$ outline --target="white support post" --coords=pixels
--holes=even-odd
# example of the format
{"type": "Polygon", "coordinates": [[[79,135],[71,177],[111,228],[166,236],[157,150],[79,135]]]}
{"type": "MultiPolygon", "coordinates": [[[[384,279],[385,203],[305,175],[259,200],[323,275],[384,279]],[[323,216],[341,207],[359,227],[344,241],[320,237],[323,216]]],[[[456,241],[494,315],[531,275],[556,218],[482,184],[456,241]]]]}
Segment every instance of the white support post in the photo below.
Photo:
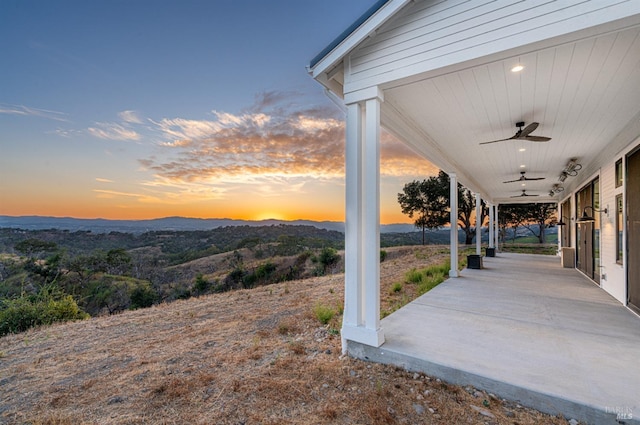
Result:
{"type": "Polygon", "coordinates": [[[382,99],[382,92],[378,97],[347,105],[346,152],[346,169],[345,176],[346,192],[345,267],[345,305],[342,332],[342,352],[347,353],[347,340],[377,347],[384,343],[384,336],[380,326],[380,273],[379,268],[380,234],[379,227],[380,207],[379,203],[380,171],[380,103],[382,99]]]}
{"type": "Polygon", "coordinates": [[[491,203],[491,205],[489,205],[489,226],[488,224],[489,230],[489,248],[494,248],[494,207],[491,203]]]}
{"type": "Polygon", "coordinates": [[[496,252],[500,251],[499,250],[499,204],[495,204],[495,224],[494,222],[495,229],[494,234],[495,232],[495,244],[496,252]]]}
{"type": "Polygon", "coordinates": [[[458,201],[457,196],[458,192],[457,187],[457,176],[454,172],[449,174],[450,180],[450,266],[449,277],[459,277],[458,262],[458,227],[457,223],[458,211],[458,201]]]}
{"type": "Polygon", "coordinates": [[[363,180],[365,184],[364,188],[363,235],[363,264],[365,292],[365,327],[371,335],[370,345],[379,346],[384,342],[380,326],[380,201],[380,98],[366,100],[366,132],[364,148],[363,180]]]}
{"type": "Polygon", "coordinates": [[[481,197],[478,192],[476,195],[476,254],[481,256],[481,238],[482,240],[481,233],[482,227],[481,216],[482,206],[481,201],[482,203],[481,197]]]}
{"type": "Polygon", "coordinates": [[[359,218],[362,214],[362,205],[360,197],[361,181],[361,156],[363,112],[359,103],[347,105],[345,161],[345,193],[346,197],[345,208],[345,290],[342,341],[343,354],[346,349],[345,328],[358,327],[364,322],[363,312],[364,308],[360,294],[363,290],[360,286],[362,282],[360,278],[361,270],[360,242],[362,238],[359,218]]]}

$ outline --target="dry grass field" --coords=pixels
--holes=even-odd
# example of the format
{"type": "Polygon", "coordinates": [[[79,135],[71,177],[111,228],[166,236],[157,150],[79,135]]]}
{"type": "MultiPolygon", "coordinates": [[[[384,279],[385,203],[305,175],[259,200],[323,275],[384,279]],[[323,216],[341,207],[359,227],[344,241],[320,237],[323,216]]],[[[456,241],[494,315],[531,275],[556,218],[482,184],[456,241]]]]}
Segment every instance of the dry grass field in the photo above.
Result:
{"type": "MultiPolygon", "coordinates": [[[[0,423],[19,424],[309,424],[567,424],[565,419],[549,416],[471,388],[454,386],[426,376],[341,356],[339,335],[344,275],[338,274],[207,296],[80,322],[61,324],[0,338],[0,423]],[[317,317],[320,310],[335,312],[335,316],[324,326],[317,317]]],[[[404,274],[412,268],[421,268],[446,258],[447,254],[434,247],[388,248],[388,257],[381,265],[383,310],[415,296],[415,288],[405,283],[400,291],[392,291],[392,285],[404,281],[404,274]]]]}

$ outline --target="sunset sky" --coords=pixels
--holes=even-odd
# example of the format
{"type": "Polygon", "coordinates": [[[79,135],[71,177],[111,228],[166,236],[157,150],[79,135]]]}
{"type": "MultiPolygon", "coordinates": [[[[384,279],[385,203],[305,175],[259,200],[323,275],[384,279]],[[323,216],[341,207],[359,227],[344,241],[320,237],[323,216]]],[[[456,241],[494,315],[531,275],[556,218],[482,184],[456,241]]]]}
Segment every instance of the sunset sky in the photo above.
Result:
{"type": "MultiPolygon", "coordinates": [[[[344,115],[304,70],[309,61],[376,1],[374,0],[261,0],[159,1],[143,0],[61,1],[7,0],[0,1],[0,203],[0,215],[39,215],[87,218],[137,219],[176,216],[211,218],[344,220],[344,115]]],[[[432,166],[383,133],[381,223],[411,222],[398,207],[397,196],[405,183],[435,174],[432,166]]]]}

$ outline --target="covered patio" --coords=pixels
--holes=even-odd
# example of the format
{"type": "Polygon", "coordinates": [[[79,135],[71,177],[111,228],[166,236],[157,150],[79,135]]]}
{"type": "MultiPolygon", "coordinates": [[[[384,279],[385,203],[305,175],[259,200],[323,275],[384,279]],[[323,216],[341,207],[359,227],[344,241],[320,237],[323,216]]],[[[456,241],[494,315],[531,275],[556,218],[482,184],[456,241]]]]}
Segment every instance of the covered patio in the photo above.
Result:
{"type": "Polygon", "coordinates": [[[497,257],[486,258],[483,270],[467,270],[458,278],[449,280],[382,320],[386,341],[378,348],[363,344],[349,343],[349,353],[357,357],[400,366],[412,371],[419,371],[455,384],[470,385],[552,414],[563,413],[565,417],[596,424],[640,423],[640,319],[575,269],[562,268],[556,257],[537,255],[500,253],[497,257]]]}
{"type": "Polygon", "coordinates": [[[420,370],[456,383],[474,385],[551,413],[560,413],[590,423],[640,423],[640,319],[627,309],[640,312],[640,114],[640,2],[611,0],[523,1],[485,1],[379,0],[309,63],[308,72],[346,113],[345,185],[345,304],[342,330],[343,350],[354,356],[420,370]],[[446,173],[450,178],[451,280],[387,318],[380,320],[380,136],[382,128],[446,173]],[[563,269],[559,256],[547,258],[503,254],[485,259],[484,270],[458,270],[457,203],[456,193],[458,182],[476,194],[476,206],[483,200],[489,207],[489,247],[499,248],[500,205],[519,203],[552,203],[559,205],[560,237],[563,263],[577,269],[563,269]]]}

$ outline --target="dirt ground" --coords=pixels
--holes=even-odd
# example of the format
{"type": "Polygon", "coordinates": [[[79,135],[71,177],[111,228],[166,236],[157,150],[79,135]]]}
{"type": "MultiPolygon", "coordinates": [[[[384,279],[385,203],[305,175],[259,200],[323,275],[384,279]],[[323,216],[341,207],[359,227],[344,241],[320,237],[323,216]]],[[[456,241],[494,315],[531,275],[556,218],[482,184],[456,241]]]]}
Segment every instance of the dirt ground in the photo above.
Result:
{"type": "MultiPolygon", "coordinates": [[[[185,300],[112,316],[56,325],[0,338],[0,423],[17,424],[412,424],[567,424],[566,419],[546,415],[472,388],[455,386],[427,376],[342,356],[339,333],[343,295],[344,275],[338,274],[185,300]],[[333,310],[337,315],[326,325],[321,324],[317,316],[318,307],[333,310]]],[[[404,273],[412,268],[421,268],[447,257],[441,250],[433,247],[387,248],[388,256],[381,266],[383,309],[415,296],[415,287],[406,283],[398,293],[390,290],[395,282],[404,282],[404,273]]]]}

